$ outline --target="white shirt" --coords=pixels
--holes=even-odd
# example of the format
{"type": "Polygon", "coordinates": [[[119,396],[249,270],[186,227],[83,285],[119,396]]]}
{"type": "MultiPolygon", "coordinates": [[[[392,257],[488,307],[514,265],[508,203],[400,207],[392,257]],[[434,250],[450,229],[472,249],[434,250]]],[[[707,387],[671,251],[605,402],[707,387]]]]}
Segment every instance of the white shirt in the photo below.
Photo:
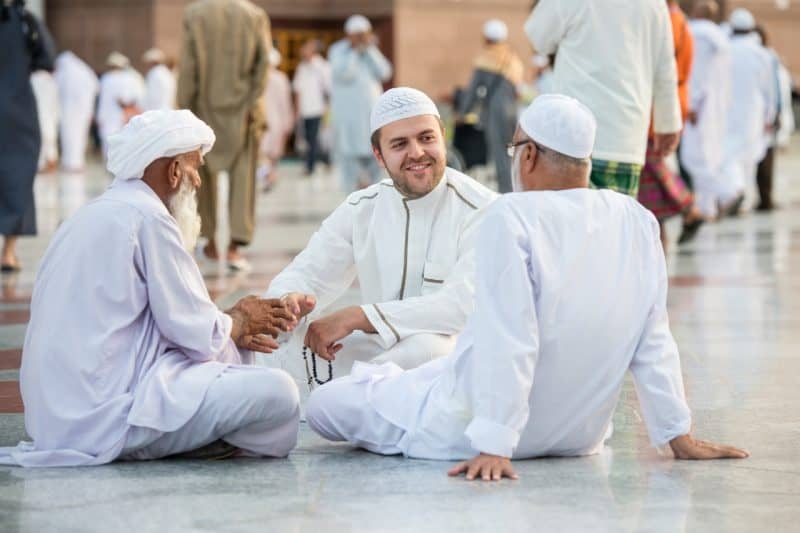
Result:
{"type": "Polygon", "coordinates": [[[144,94],[144,88],[139,75],[131,69],[118,69],[107,72],[101,77],[97,113],[96,117],[101,134],[106,137],[120,130],[124,125],[124,115],[120,102],[127,104],[140,104],[144,94]]]}
{"type": "Polygon", "coordinates": [[[297,94],[298,113],[303,118],[321,117],[325,112],[327,105],[327,99],[331,89],[331,73],[329,63],[319,55],[314,55],[310,61],[303,61],[298,65],[292,83],[293,91],[297,94]]]}
{"type": "Polygon", "coordinates": [[[460,336],[454,354],[404,373],[373,388],[370,401],[383,417],[407,431],[399,446],[408,456],[438,459],[460,459],[482,452],[516,458],[550,455],[578,455],[596,452],[607,436],[626,370],[632,372],[643,415],[653,444],[659,446],[689,431],[691,418],[685,399],[677,348],[669,329],[666,307],[667,273],[656,219],[634,199],[612,191],[574,190],[507,194],[489,207],[477,235],[476,309],[460,336]]]}
{"type": "Polygon", "coordinates": [[[80,210],[60,227],[39,266],[31,303],[31,316],[26,335],[20,377],[27,432],[35,442],[2,451],[11,456],[0,459],[28,466],[68,466],[107,463],[117,458],[133,425],[167,432],[179,429],[194,415],[211,383],[229,364],[243,362],[230,337],[232,319],[218,310],[210,298],[194,259],[184,250],[176,222],[150,187],[140,180],[117,181],[101,196],[80,210]]]}
{"type": "Polygon", "coordinates": [[[473,306],[474,256],[472,248],[475,226],[482,209],[495,198],[496,194],[465,175],[447,167],[444,177],[435,189],[421,199],[411,200],[402,197],[389,178],[353,194],[326,219],[305,248],[271,283],[266,293],[268,297],[278,297],[292,291],[312,294],[317,298],[317,310],[323,311],[358,279],[363,310],[387,349],[408,336],[421,332],[451,335],[460,332],[473,306]]]}
{"type": "Polygon", "coordinates": [[[678,132],[681,128],[673,38],[667,4],[662,0],[540,0],[525,24],[525,32],[536,50],[543,54],[556,54],[552,91],[574,97],[589,107],[597,121],[597,136],[592,156],[597,159],[640,164],[644,164],[648,130],[652,111],[654,130],[658,133],[678,132]]]}
{"type": "Polygon", "coordinates": [[[175,109],[176,85],[175,76],[169,68],[163,64],[159,64],[150,69],[146,76],[145,83],[146,87],[143,110],[170,109],[175,109]]]}

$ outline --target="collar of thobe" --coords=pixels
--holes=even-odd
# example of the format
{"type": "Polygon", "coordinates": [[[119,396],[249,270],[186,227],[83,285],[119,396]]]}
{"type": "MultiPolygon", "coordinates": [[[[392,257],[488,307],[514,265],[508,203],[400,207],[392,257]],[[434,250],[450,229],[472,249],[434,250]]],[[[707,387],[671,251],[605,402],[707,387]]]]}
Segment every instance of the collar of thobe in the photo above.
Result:
{"type": "Polygon", "coordinates": [[[437,205],[439,201],[446,192],[447,186],[447,176],[445,171],[445,174],[434,189],[423,197],[415,199],[409,199],[405,197],[395,188],[395,190],[408,207],[411,212],[423,212],[433,208],[437,205]]]}
{"type": "Polygon", "coordinates": [[[148,184],[139,179],[130,180],[114,179],[109,186],[109,189],[129,189],[135,191],[148,198],[148,203],[164,214],[170,214],[165,204],[148,184]]]}

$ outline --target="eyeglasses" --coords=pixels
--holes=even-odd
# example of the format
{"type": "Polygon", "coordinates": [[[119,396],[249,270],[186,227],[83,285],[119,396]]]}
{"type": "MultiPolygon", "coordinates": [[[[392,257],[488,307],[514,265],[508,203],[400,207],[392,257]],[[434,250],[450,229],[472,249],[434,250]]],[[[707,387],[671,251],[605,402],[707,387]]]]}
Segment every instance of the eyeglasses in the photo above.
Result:
{"type": "Polygon", "coordinates": [[[527,139],[513,143],[507,143],[506,148],[508,157],[513,158],[517,147],[527,144],[533,144],[536,148],[538,152],[545,153],[547,152],[547,149],[543,147],[531,139],[527,139]]]}

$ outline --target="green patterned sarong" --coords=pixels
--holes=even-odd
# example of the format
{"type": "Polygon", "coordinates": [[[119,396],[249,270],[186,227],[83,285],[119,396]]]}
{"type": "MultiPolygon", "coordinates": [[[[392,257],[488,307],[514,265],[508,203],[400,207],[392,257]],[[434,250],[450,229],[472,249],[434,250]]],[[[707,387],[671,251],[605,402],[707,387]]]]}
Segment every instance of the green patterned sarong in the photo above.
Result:
{"type": "Polygon", "coordinates": [[[620,162],[595,159],[592,159],[592,169],[590,177],[590,183],[592,188],[599,189],[610,189],[636,198],[638,191],[640,175],[642,169],[642,165],[620,162]]]}

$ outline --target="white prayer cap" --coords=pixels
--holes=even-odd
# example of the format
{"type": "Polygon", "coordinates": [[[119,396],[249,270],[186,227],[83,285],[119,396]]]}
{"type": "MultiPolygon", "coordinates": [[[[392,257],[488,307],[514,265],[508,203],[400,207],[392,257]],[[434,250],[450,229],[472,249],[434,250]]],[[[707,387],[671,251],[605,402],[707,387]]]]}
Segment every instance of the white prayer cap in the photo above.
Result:
{"type": "Polygon", "coordinates": [[[558,94],[546,94],[537,97],[523,112],[519,120],[520,127],[531,139],[544,146],[562,154],[579,159],[587,158],[591,155],[595,139],[596,125],[595,117],[587,107],[574,98],[558,94]]]}
{"type": "Polygon", "coordinates": [[[199,149],[205,154],[211,149],[215,141],[215,135],[211,128],[190,111],[185,110],[152,110],[134,117],[117,133],[109,137],[108,161],[107,168],[117,179],[125,180],[141,178],[147,166],[157,159],[164,157],[172,157],[199,149]]]}
{"type": "Polygon", "coordinates": [[[389,123],[404,119],[424,115],[441,116],[434,102],[424,92],[408,87],[398,87],[390,89],[382,94],[372,109],[370,119],[371,134],[389,123]]]}
{"type": "Polygon", "coordinates": [[[142,57],[143,61],[153,63],[162,63],[166,61],[166,56],[163,51],[157,48],[151,48],[144,53],[142,57]]]}
{"type": "Polygon", "coordinates": [[[107,58],[106,62],[107,66],[111,67],[122,68],[127,68],[130,64],[129,59],[124,55],[117,51],[113,51],[107,58]]]}
{"type": "Polygon", "coordinates": [[[731,14],[729,20],[731,26],[733,30],[746,31],[750,31],[754,29],[756,25],[755,19],[751,12],[744,8],[735,8],[731,14]]]}
{"type": "Polygon", "coordinates": [[[369,32],[372,30],[372,26],[368,19],[361,15],[352,15],[346,20],[344,28],[346,35],[352,35],[369,32]]]}
{"type": "Polygon", "coordinates": [[[484,38],[494,42],[501,42],[506,40],[508,36],[508,29],[505,23],[498,19],[491,19],[484,24],[483,31],[484,38]]]}
{"type": "Polygon", "coordinates": [[[278,67],[282,61],[282,57],[280,53],[277,49],[273,47],[270,51],[269,60],[272,67],[278,67]]]}

